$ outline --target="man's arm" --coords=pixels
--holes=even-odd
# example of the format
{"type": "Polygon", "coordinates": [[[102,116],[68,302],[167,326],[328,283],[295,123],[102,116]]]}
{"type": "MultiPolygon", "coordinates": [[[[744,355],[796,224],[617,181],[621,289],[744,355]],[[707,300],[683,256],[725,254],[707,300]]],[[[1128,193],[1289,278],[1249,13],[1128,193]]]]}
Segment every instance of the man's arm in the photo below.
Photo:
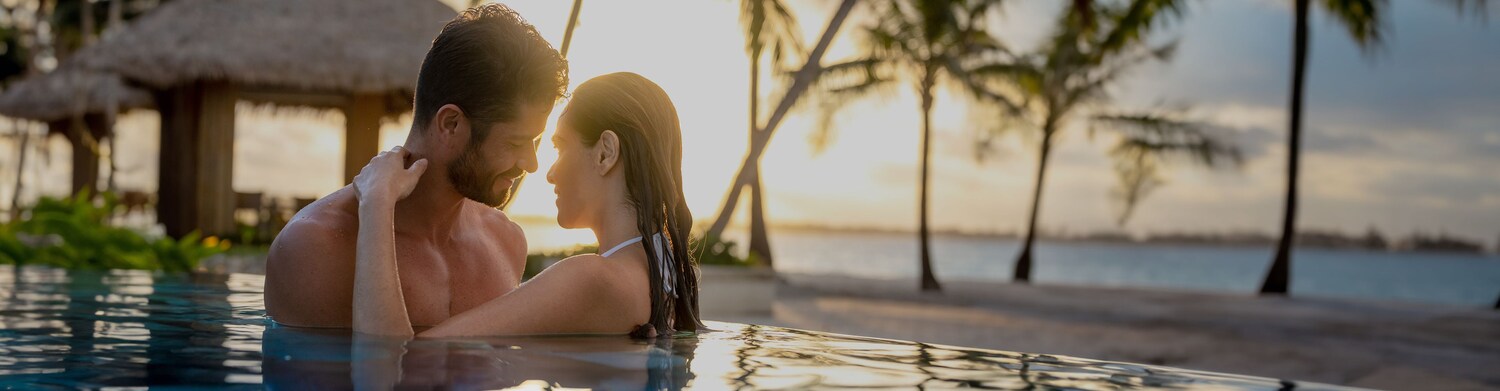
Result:
{"type": "Polygon", "coordinates": [[[352,302],[354,267],[354,227],[339,229],[336,222],[321,220],[315,217],[297,219],[285,227],[273,242],[268,256],[266,269],[265,298],[268,315],[277,322],[285,325],[303,327],[347,328],[352,326],[352,302]]]}

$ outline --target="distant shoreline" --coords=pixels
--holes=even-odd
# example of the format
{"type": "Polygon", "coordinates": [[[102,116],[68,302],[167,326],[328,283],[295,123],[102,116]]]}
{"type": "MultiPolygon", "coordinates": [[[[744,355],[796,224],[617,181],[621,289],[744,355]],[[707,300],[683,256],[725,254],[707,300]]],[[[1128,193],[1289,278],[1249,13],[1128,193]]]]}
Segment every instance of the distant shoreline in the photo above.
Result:
{"type": "MultiPolygon", "coordinates": [[[[1388,238],[1373,227],[1369,232],[1356,235],[1329,229],[1305,229],[1299,232],[1296,247],[1307,249],[1356,250],[1393,253],[1427,253],[1490,256],[1500,255],[1495,250],[1473,240],[1440,233],[1435,235],[1420,233],[1397,238],[1388,238]]],[[[1037,240],[1048,242],[1120,244],[1145,244],[1223,247],[1269,247],[1276,245],[1277,235],[1249,230],[1213,232],[1153,232],[1132,234],[1114,231],[1074,232],[1042,231],[1037,240]]],[[[894,228],[788,223],[770,225],[771,231],[786,232],[809,232],[843,234],[914,235],[916,231],[894,228]]],[[[1021,235],[1014,232],[977,231],[953,229],[933,230],[933,236],[989,240],[1021,240],[1021,235]]],[[[514,221],[521,224],[551,226],[556,224],[550,216],[512,216],[514,221]]],[[[749,229],[743,225],[730,225],[729,230],[733,232],[744,232],[749,229]]],[[[706,222],[700,220],[698,230],[706,229],[706,222]]]]}
{"type": "MultiPolygon", "coordinates": [[[[1296,247],[1312,249],[1355,250],[1395,253],[1427,253],[1473,255],[1500,255],[1476,242],[1440,234],[1435,236],[1419,234],[1390,241],[1376,232],[1358,236],[1326,230],[1306,230],[1299,232],[1296,247]]],[[[1249,231],[1227,232],[1158,232],[1136,235],[1114,232],[1068,233],[1042,232],[1037,240],[1048,242],[1121,244],[1151,244],[1197,246],[1267,247],[1276,245],[1277,236],[1249,231]]],[[[893,235],[914,235],[916,231],[871,227],[856,227],[797,224],[777,224],[770,228],[777,231],[893,235]]],[[[1022,240],[1021,235],[1011,232],[983,232],[948,229],[932,231],[934,236],[995,240],[1022,240]]],[[[742,231],[747,228],[733,225],[732,230],[742,231]]]]}

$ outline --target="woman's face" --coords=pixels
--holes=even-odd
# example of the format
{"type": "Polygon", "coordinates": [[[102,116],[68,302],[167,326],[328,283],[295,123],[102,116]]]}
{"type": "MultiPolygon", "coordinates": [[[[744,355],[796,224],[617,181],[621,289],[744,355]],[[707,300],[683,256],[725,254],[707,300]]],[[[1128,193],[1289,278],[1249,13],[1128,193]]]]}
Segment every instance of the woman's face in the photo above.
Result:
{"type": "Polygon", "coordinates": [[[600,193],[603,189],[603,176],[597,172],[597,148],[585,145],[579,136],[572,128],[566,112],[559,119],[557,130],[552,138],[552,142],[558,153],[558,158],[546,174],[547,181],[553,185],[558,213],[558,224],[564,228],[592,228],[599,213],[600,193]]]}

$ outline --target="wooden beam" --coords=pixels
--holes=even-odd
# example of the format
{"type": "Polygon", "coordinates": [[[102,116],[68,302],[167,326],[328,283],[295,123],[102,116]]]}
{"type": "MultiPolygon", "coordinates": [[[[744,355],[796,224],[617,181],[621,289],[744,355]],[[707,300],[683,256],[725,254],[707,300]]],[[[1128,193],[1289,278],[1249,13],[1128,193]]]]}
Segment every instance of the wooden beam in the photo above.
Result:
{"type": "Polygon", "coordinates": [[[352,103],[352,98],[346,94],[331,93],[289,89],[277,89],[257,87],[258,88],[246,88],[239,91],[239,99],[255,103],[282,106],[307,107],[318,109],[344,109],[352,103]]]}
{"type": "Polygon", "coordinates": [[[385,112],[385,95],[360,94],[349,97],[350,104],[342,109],[346,120],[343,177],[344,183],[351,183],[355,175],[378,153],[381,123],[381,119],[385,112]]]}

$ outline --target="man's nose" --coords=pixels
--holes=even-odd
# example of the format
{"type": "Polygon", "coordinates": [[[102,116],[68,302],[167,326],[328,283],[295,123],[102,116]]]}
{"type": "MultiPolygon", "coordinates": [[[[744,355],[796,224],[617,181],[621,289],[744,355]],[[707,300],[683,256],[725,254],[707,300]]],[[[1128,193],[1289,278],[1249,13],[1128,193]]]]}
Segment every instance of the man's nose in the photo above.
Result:
{"type": "Polygon", "coordinates": [[[523,155],[521,160],[519,163],[521,168],[528,173],[535,173],[538,168],[538,160],[535,147],[523,155]]]}

